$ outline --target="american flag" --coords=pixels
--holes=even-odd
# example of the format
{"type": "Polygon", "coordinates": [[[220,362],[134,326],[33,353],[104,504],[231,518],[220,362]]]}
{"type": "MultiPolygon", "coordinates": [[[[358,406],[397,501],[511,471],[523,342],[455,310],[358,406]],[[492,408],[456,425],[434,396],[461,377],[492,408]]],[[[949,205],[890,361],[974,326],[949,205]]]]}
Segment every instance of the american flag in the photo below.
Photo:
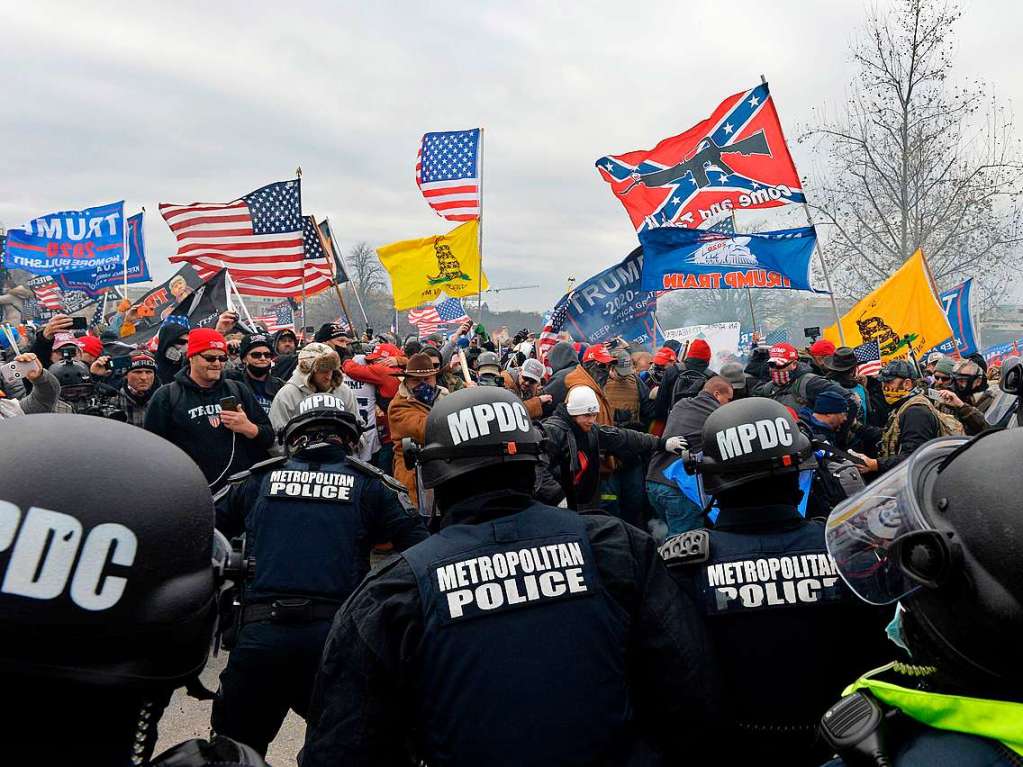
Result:
{"type": "Polygon", "coordinates": [[[463,131],[432,132],[424,134],[417,157],[416,170],[416,181],[425,199],[438,215],[450,221],[466,221],[480,218],[480,189],[479,154],[481,129],[463,131]]]}
{"type": "Polygon", "coordinates": [[[63,293],[52,277],[35,278],[29,283],[40,306],[45,309],[52,312],[60,312],[63,308],[63,293]]]}
{"type": "Polygon", "coordinates": [[[568,298],[566,294],[553,308],[537,340],[537,357],[546,365],[547,355],[552,347],[558,343],[558,336],[567,318],[568,306],[568,298]]]}
{"type": "Polygon", "coordinates": [[[305,296],[312,296],[330,287],[333,283],[332,263],[314,216],[303,216],[303,239],[304,247],[303,272],[299,276],[275,277],[250,276],[240,277],[232,276],[239,288],[239,292],[246,295],[298,297],[303,295],[303,274],[305,296]]]}
{"type": "Polygon", "coordinates": [[[323,244],[327,250],[328,254],[332,257],[335,281],[339,285],[349,281],[348,277],[341,262],[340,255],[335,249],[335,244],[328,218],[318,224],[318,229],[323,244]]]}
{"type": "Polygon", "coordinates": [[[284,329],[289,329],[294,330],[294,311],[289,301],[281,301],[270,306],[267,313],[253,318],[255,322],[265,325],[268,331],[272,333],[284,329]]]}
{"type": "Polygon", "coordinates": [[[280,296],[279,284],[301,283],[304,268],[304,220],[301,214],[301,193],[299,180],[271,183],[231,203],[193,203],[185,205],[160,203],[159,210],[178,241],[178,252],[168,260],[172,262],[188,262],[197,267],[204,278],[226,267],[241,294],[280,296]]]}
{"type": "Polygon", "coordinates": [[[764,344],[769,346],[781,343],[790,343],[790,338],[789,331],[784,328],[780,328],[768,333],[764,340],[764,344]]]}
{"type": "Polygon", "coordinates": [[[878,341],[872,341],[859,345],[853,349],[856,358],[859,364],[856,369],[857,376],[874,376],[878,375],[882,367],[880,350],[878,341]]]}
{"type": "Polygon", "coordinates": [[[469,318],[459,300],[455,298],[449,298],[437,304],[411,310],[408,314],[408,322],[416,326],[421,336],[431,335],[442,325],[461,322],[469,318]]]}

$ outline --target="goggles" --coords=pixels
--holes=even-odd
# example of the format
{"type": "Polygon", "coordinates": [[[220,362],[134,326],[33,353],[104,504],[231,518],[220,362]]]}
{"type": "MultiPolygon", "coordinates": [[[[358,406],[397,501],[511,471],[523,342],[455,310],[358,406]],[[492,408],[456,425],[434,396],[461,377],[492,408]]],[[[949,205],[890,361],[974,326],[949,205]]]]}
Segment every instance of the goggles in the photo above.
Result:
{"type": "Polygon", "coordinates": [[[922,586],[937,587],[952,568],[957,545],[953,534],[935,529],[927,520],[918,501],[918,494],[927,475],[932,476],[951,455],[966,444],[965,438],[946,438],[932,441],[919,449],[908,459],[857,494],[838,505],[828,518],[825,535],[828,550],[846,584],[864,601],[877,605],[891,604],[910,595],[922,586]]]}

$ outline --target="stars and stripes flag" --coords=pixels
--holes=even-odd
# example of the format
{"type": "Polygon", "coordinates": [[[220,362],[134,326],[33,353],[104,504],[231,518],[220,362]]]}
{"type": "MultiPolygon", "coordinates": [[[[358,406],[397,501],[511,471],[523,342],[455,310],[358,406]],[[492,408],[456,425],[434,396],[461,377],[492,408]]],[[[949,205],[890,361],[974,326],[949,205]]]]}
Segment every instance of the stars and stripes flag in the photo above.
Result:
{"type": "Polygon", "coordinates": [[[205,279],[225,267],[242,295],[270,296],[289,295],[286,291],[301,283],[304,270],[305,244],[303,234],[306,223],[301,214],[301,196],[300,181],[296,179],[267,185],[229,203],[160,204],[159,211],[178,240],[178,251],[169,261],[192,263],[205,279]]]}
{"type": "Polygon", "coordinates": [[[480,218],[480,190],[481,184],[479,163],[481,135],[481,129],[424,133],[417,156],[416,169],[416,181],[425,199],[438,215],[450,221],[465,221],[480,218]]]}
{"type": "Polygon", "coordinates": [[[788,329],[780,328],[768,333],[764,340],[764,344],[769,346],[781,343],[790,343],[790,335],[788,329]]]}
{"type": "Polygon", "coordinates": [[[882,367],[879,343],[876,341],[870,341],[862,344],[854,348],[853,351],[858,363],[856,370],[856,375],[861,376],[874,376],[878,375],[882,367]]]}
{"type": "Polygon", "coordinates": [[[284,329],[289,329],[294,331],[294,311],[289,301],[282,301],[273,304],[269,307],[266,313],[253,318],[255,322],[265,325],[268,331],[272,333],[284,329]]]}
{"type": "Polygon", "coordinates": [[[328,255],[328,250],[320,229],[312,215],[303,216],[303,242],[304,254],[301,273],[297,275],[270,277],[256,276],[232,277],[243,295],[250,295],[293,298],[303,296],[309,297],[329,288],[334,282],[332,255],[328,255]]]}
{"type": "Polygon", "coordinates": [[[552,310],[537,340],[537,357],[546,365],[547,356],[550,350],[558,341],[558,336],[567,318],[568,308],[568,295],[562,297],[552,310]]]}
{"type": "Polygon", "coordinates": [[[602,157],[595,162],[598,171],[622,203],[637,231],[669,225],[697,228],[717,211],[725,208],[750,210],[805,202],[799,176],[787,147],[775,106],[766,82],[749,90],[731,95],[718,105],[712,115],[683,133],[663,140],[650,150],[640,150],[602,157]]]}
{"type": "Polygon", "coordinates": [[[411,310],[408,314],[409,323],[416,326],[421,336],[429,335],[435,332],[442,325],[459,323],[469,319],[460,301],[456,298],[450,298],[436,304],[411,310]]]}
{"type": "Polygon", "coordinates": [[[52,312],[60,312],[63,308],[63,292],[52,277],[48,277],[36,278],[29,282],[38,303],[42,308],[52,312]],[[38,279],[38,284],[31,284],[37,282],[38,279]]]}

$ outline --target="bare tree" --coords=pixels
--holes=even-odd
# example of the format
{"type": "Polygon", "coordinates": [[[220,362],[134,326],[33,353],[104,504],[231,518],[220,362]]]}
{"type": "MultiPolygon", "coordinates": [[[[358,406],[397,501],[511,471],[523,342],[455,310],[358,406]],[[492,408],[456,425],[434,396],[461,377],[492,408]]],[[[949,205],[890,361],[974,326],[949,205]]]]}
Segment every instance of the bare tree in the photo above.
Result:
{"type": "Polygon", "coordinates": [[[388,291],[385,271],[380,262],[375,250],[365,242],[358,242],[345,257],[345,264],[348,270],[348,275],[364,304],[373,294],[388,291]]]}
{"type": "Polygon", "coordinates": [[[1019,200],[1023,175],[1011,111],[998,103],[989,88],[979,80],[954,85],[950,80],[954,42],[953,26],[962,14],[957,5],[939,0],[899,0],[890,12],[871,11],[860,39],[851,46],[857,72],[848,101],[848,114],[831,117],[821,115],[799,140],[811,140],[823,166],[822,182],[810,199],[819,222],[828,226],[828,256],[833,259],[837,290],[859,295],[885,278],[921,247],[942,290],[973,275],[989,301],[1005,290],[1021,234],[1019,200]]]}

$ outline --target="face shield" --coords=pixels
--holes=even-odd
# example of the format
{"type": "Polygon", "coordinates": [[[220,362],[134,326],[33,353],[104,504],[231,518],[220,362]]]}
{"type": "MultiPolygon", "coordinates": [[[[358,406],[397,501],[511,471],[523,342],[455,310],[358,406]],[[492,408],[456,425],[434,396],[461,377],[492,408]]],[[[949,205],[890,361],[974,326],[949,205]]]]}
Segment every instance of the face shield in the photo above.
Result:
{"type": "Polygon", "coordinates": [[[864,601],[877,605],[891,604],[906,597],[924,585],[937,586],[936,580],[932,575],[941,573],[940,563],[951,564],[953,542],[948,534],[935,530],[922,511],[920,500],[927,476],[933,477],[937,468],[954,450],[964,445],[964,438],[934,440],[919,449],[908,459],[835,508],[828,519],[826,530],[826,546],[847,585],[864,601]]]}

